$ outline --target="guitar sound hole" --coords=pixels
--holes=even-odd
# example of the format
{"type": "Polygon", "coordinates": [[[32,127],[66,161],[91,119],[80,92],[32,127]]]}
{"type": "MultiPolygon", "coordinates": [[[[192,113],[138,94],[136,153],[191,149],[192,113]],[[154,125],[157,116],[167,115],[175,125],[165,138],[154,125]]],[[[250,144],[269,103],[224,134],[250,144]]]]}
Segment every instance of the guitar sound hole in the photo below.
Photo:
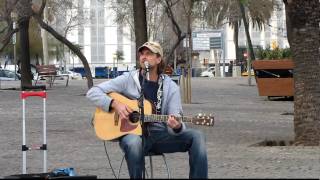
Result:
{"type": "Polygon", "coordinates": [[[140,115],[137,111],[135,111],[129,115],[129,120],[133,123],[135,123],[139,121],[140,115]]]}

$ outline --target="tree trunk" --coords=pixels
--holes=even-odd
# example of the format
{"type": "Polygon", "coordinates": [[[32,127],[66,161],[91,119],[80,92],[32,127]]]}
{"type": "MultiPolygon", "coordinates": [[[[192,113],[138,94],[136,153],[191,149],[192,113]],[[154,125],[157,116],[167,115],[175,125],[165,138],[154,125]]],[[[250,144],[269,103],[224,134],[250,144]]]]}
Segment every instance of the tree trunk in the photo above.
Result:
{"type": "Polygon", "coordinates": [[[247,41],[249,48],[250,53],[249,54],[251,58],[251,60],[255,60],[255,57],[252,44],[250,35],[249,30],[249,23],[248,23],[246,18],[244,6],[241,2],[241,0],[239,0],[239,4],[242,18],[244,23],[245,30],[247,41]]]}
{"type": "Polygon", "coordinates": [[[18,21],[20,36],[20,57],[19,61],[21,62],[20,66],[21,76],[21,87],[33,86],[32,85],[32,78],[30,62],[30,54],[29,39],[29,35],[28,31],[29,27],[29,23],[32,12],[28,7],[31,7],[32,0],[21,0],[17,2],[16,7],[18,15],[18,21]]]}
{"type": "Polygon", "coordinates": [[[28,32],[29,26],[30,17],[24,17],[19,20],[20,37],[20,59],[21,65],[20,70],[21,68],[21,87],[32,86],[32,79],[30,63],[30,57],[29,40],[29,36],[28,32]]]}
{"type": "Polygon", "coordinates": [[[85,74],[87,79],[87,85],[89,89],[93,86],[93,81],[91,71],[88,62],[86,58],[82,53],[79,48],[74,45],[68,40],[64,37],[59,34],[52,28],[45,23],[43,21],[41,17],[35,14],[32,16],[35,18],[42,28],[49,32],[52,35],[58,40],[69,47],[80,59],[82,62],[85,70],[85,74]]]}
{"type": "Polygon", "coordinates": [[[187,25],[188,43],[187,47],[188,65],[188,75],[187,79],[188,83],[187,90],[187,96],[188,94],[187,103],[190,104],[191,102],[191,94],[192,94],[191,90],[191,86],[192,68],[192,61],[193,63],[192,54],[193,45],[192,42],[192,29],[191,25],[192,21],[192,16],[193,2],[191,1],[189,1],[189,6],[187,13],[187,25]]]}
{"type": "MultiPolygon", "coordinates": [[[[146,14],[146,7],[145,0],[134,0],[133,3],[134,20],[135,36],[136,48],[136,52],[139,47],[148,40],[146,14]]],[[[137,60],[136,61],[136,68],[139,68],[140,66],[138,56],[138,52],[136,55],[137,60]]]]}
{"type": "Polygon", "coordinates": [[[234,42],[235,46],[236,60],[238,61],[240,60],[239,47],[238,39],[239,31],[239,26],[238,22],[235,22],[234,25],[234,42]]]}
{"type": "Polygon", "coordinates": [[[287,36],[290,38],[290,45],[293,55],[293,59],[295,66],[293,75],[295,84],[294,105],[294,120],[295,142],[296,145],[316,146],[320,145],[320,90],[320,85],[319,81],[320,75],[319,71],[320,67],[320,53],[319,49],[320,45],[320,31],[319,27],[320,17],[320,4],[319,0],[300,1],[296,0],[293,0],[285,2],[287,12],[286,15],[290,17],[289,27],[292,27],[292,32],[291,36],[287,36]]]}
{"type": "Polygon", "coordinates": [[[238,0],[240,8],[241,14],[244,24],[247,41],[248,53],[247,69],[248,75],[248,84],[250,87],[251,83],[251,60],[255,60],[255,58],[252,45],[251,39],[249,31],[249,23],[248,23],[246,18],[244,6],[241,1],[242,0],[238,0]]]}
{"type": "Polygon", "coordinates": [[[290,18],[289,14],[288,14],[290,10],[288,9],[289,7],[285,4],[287,4],[287,0],[283,0],[283,1],[285,5],[285,9],[286,21],[286,25],[287,35],[288,43],[291,44],[293,44],[290,42],[292,38],[292,29],[290,21],[291,21],[290,18]]]}

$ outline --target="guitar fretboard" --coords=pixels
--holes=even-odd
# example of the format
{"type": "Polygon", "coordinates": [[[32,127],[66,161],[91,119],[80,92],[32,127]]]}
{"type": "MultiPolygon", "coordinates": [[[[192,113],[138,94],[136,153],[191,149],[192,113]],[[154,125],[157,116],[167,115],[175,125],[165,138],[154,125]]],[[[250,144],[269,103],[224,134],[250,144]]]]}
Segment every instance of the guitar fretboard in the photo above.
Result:
{"type": "MultiPolygon", "coordinates": [[[[145,115],[145,122],[166,122],[169,116],[167,115],[159,115],[153,114],[151,115],[145,115]]],[[[177,117],[175,118],[179,121],[188,122],[192,122],[193,118],[189,117],[177,117]]]]}

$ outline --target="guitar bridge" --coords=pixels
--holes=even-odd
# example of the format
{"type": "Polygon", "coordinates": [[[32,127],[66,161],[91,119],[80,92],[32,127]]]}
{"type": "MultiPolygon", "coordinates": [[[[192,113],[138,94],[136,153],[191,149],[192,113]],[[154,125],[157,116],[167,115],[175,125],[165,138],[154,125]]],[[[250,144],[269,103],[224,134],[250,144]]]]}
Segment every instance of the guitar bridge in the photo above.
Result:
{"type": "Polygon", "coordinates": [[[115,126],[118,126],[119,122],[119,117],[117,113],[115,113],[114,116],[114,122],[115,126]]]}

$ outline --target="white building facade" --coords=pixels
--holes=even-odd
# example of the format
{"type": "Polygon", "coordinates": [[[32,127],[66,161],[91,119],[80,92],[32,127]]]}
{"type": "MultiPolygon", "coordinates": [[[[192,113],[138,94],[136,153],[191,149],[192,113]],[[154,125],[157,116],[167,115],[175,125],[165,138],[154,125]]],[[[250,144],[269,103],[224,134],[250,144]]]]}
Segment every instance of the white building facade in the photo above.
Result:
{"type": "MultiPolygon", "coordinates": [[[[125,26],[120,25],[115,22],[116,14],[111,6],[115,3],[115,0],[110,1],[110,0],[101,1],[97,0],[79,0],[79,9],[81,9],[88,20],[89,21],[81,25],[70,33],[69,33],[67,37],[70,41],[80,45],[82,48],[82,52],[87,59],[94,76],[95,67],[107,67],[111,68],[116,67],[120,70],[133,69],[135,65],[135,59],[136,55],[135,48],[135,42],[132,41],[130,28],[125,26]],[[123,60],[117,60],[115,55],[117,51],[123,52],[123,60]]],[[[83,66],[78,57],[74,56],[69,56],[68,68],[77,67],[81,67],[83,66]]]]}
{"type": "MultiPolygon", "coordinates": [[[[115,23],[116,13],[111,6],[116,4],[117,0],[78,0],[79,8],[86,13],[85,14],[89,20],[87,23],[81,25],[76,29],[69,33],[67,37],[71,42],[78,44],[83,47],[82,52],[87,59],[92,71],[93,76],[95,73],[95,67],[118,67],[118,70],[127,70],[134,69],[136,60],[135,44],[132,32],[129,27],[115,23]],[[118,62],[114,54],[118,51],[123,52],[123,60],[118,62]]],[[[214,63],[214,59],[210,57],[209,37],[205,38],[209,34],[216,34],[217,32],[221,32],[222,44],[220,55],[220,63],[225,63],[227,64],[236,59],[235,46],[233,36],[234,30],[226,23],[221,29],[217,30],[208,29],[201,25],[201,28],[193,28],[194,33],[198,33],[205,39],[197,45],[193,41],[193,51],[199,53],[197,60],[200,62],[194,63],[193,68],[203,68],[204,59],[208,59],[208,63],[214,63]]],[[[268,25],[266,25],[262,30],[255,28],[254,29],[250,23],[249,29],[252,43],[254,47],[258,46],[264,48],[271,47],[273,43],[282,48],[289,47],[286,34],[285,13],[284,5],[282,3],[282,7],[275,9],[268,25]]],[[[83,66],[77,56],[69,56],[67,63],[67,68],[69,69],[73,67],[81,67],[83,66]]],[[[247,42],[244,28],[242,25],[239,30],[239,47],[243,49],[246,47],[247,42]]],[[[192,38],[196,38],[194,34],[192,38]]]]}

